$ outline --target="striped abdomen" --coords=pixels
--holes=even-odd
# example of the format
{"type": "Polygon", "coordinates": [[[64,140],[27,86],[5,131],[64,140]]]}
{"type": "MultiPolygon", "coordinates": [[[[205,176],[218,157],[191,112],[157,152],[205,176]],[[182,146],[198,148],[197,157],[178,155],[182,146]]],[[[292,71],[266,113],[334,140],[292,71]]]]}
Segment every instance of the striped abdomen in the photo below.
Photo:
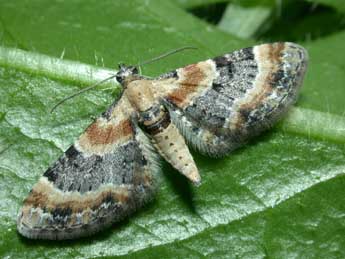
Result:
{"type": "Polygon", "coordinates": [[[186,144],[184,139],[177,128],[170,120],[170,115],[163,105],[158,104],[153,106],[148,110],[140,113],[140,123],[144,131],[150,135],[154,145],[162,157],[174,167],[194,183],[199,185],[200,178],[198,170],[186,144]]]}

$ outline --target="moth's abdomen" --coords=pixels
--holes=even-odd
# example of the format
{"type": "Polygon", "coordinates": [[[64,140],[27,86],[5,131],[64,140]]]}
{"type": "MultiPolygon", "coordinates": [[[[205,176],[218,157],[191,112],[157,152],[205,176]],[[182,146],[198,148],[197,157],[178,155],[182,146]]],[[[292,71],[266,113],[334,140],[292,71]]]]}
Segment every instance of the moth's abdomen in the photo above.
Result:
{"type": "Polygon", "coordinates": [[[168,127],[168,126],[171,122],[169,113],[167,111],[163,105],[159,104],[155,104],[147,110],[145,111],[139,112],[139,118],[140,116],[139,122],[145,132],[149,134],[150,136],[154,136],[168,127]]]}
{"type": "Polygon", "coordinates": [[[155,147],[162,157],[180,172],[196,184],[200,184],[200,177],[196,166],[183,137],[177,128],[171,121],[169,113],[163,105],[160,104],[153,106],[148,110],[144,112],[140,112],[140,123],[144,131],[149,134],[155,147]]]}

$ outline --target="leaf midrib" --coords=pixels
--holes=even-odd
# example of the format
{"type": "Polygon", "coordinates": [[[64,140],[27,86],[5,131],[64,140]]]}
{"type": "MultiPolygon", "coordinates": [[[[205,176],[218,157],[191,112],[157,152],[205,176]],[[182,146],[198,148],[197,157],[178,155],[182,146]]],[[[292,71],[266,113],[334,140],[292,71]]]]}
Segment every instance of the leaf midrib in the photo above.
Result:
{"type": "MultiPolygon", "coordinates": [[[[39,74],[58,81],[60,80],[69,81],[82,85],[90,85],[100,80],[102,75],[117,72],[111,69],[89,65],[78,62],[51,57],[45,55],[12,48],[0,47],[0,65],[10,67],[30,73],[39,74]],[[93,71],[86,74],[80,73],[84,71],[93,71]],[[64,66],[63,70],[57,69],[64,66]],[[15,59],[20,55],[21,59],[15,59]],[[79,72],[73,73],[75,71],[79,72]]],[[[309,109],[294,107],[286,117],[280,126],[287,132],[296,135],[301,135],[307,137],[315,137],[321,139],[340,144],[345,143],[345,119],[341,116],[329,113],[321,112],[309,109]],[[329,125],[331,121],[337,127],[330,127],[324,130],[324,125],[329,125]],[[312,124],[306,127],[305,121],[310,121],[312,124]]],[[[114,81],[106,83],[119,90],[119,85],[114,81]]]]}

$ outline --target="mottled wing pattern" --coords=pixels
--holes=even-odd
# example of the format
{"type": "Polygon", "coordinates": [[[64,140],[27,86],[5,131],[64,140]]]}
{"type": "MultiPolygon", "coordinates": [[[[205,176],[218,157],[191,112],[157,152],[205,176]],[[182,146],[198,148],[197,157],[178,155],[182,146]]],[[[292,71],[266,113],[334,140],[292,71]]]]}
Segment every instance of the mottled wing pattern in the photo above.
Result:
{"type": "Polygon", "coordinates": [[[186,139],[200,151],[211,156],[221,156],[240,146],[249,138],[260,133],[271,126],[283,115],[285,110],[295,101],[304,76],[308,59],[307,52],[301,46],[291,43],[274,43],[272,44],[265,44],[243,49],[221,56],[191,65],[163,75],[155,81],[156,95],[160,96],[169,110],[172,119],[186,139]]]}
{"type": "Polygon", "coordinates": [[[155,190],[155,175],[157,171],[155,154],[151,149],[147,138],[132,121],[130,116],[133,110],[126,97],[122,96],[120,100],[92,124],[86,130],[80,137],[44,174],[31,191],[19,213],[17,225],[19,233],[30,238],[55,239],[70,239],[92,234],[121,219],[139,207],[150,198],[155,190]]]}

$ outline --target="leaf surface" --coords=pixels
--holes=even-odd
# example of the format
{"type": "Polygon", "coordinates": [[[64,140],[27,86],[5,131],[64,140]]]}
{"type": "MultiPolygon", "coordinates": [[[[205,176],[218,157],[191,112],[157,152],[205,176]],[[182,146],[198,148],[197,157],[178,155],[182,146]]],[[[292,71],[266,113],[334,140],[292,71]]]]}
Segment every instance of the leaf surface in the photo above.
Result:
{"type": "MultiPolygon", "coordinates": [[[[308,126],[297,124],[301,130],[292,130],[288,127],[278,127],[257,138],[224,159],[211,159],[192,152],[204,181],[198,189],[192,186],[165,163],[163,163],[163,182],[156,200],[130,218],[97,235],[84,239],[65,242],[52,242],[28,240],[17,235],[15,221],[17,212],[29,190],[43,172],[74,140],[92,120],[90,116],[98,116],[116,97],[116,86],[111,90],[103,88],[86,93],[67,102],[52,115],[48,111],[57,101],[86,85],[88,79],[74,79],[68,75],[78,74],[81,64],[69,63],[68,70],[52,72],[43,67],[32,69],[37,59],[31,54],[26,55],[23,63],[14,58],[6,61],[0,57],[0,237],[0,256],[12,258],[45,258],[49,257],[80,258],[127,256],[147,258],[158,257],[166,258],[181,257],[187,258],[209,256],[224,258],[260,258],[269,257],[278,258],[305,257],[344,258],[345,198],[345,148],[341,130],[344,125],[341,120],[325,133],[322,128],[323,118],[344,118],[345,55],[342,49],[345,31],[341,32],[303,44],[310,52],[310,66],[298,103],[305,117],[318,118],[318,123],[311,124],[313,135],[308,134],[308,126]],[[339,134],[332,139],[332,128],[339,134]]],[[[169,1],[77,1],[23,1],[15,0],[0,3],[0,33],[4,52],[10,47],[74,61],[95,66],[114,68],[119,61],[132,64],[154,57],[165,51],[187,45],[197,46],[200,50],[180,53],[143,68],[145,75],[154,76],[180,66],[254,44],[255,40],[241,40],[197,19],[169,1]]],[[[297,119],[288,117],[285,126],[297,119]]],[[[54,60],[47,57],[40,64],[54,60]]]]}

